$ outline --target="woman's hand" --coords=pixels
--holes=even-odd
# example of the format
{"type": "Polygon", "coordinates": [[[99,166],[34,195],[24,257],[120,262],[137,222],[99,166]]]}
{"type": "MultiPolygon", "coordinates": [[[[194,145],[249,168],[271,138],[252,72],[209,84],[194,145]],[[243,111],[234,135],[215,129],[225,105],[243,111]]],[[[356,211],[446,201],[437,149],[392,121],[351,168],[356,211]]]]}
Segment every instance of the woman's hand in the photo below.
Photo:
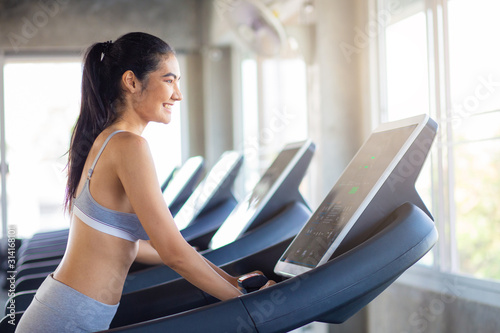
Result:
{"type": "Polygon", "coordinates": [[[268,280],[268,281],[265,285],[258,289],[261,290],[267,288],[277,283],[273,280],[268,280]]]}

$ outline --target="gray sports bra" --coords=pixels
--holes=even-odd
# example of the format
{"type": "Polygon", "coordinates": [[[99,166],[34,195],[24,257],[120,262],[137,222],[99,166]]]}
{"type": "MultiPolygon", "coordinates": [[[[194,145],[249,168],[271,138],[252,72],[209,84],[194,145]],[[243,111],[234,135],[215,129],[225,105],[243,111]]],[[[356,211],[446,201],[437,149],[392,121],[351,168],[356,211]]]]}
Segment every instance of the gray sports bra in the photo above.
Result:
{"type": "Polygon", "coordinates": [[[115,211],[102,206],[94,200],[89,189],[89,184],[93,171],[98,160],[109,141],[115,134],[124,131],[120,130],[114,132],[108,136],[97,155],[90,169],[82,191],[74,201],[73,208],[74,215],[91,227],[102,232],[124,239],[135,242],[140,239],[145,240],[150,240],[136,214],[115,211]]]}

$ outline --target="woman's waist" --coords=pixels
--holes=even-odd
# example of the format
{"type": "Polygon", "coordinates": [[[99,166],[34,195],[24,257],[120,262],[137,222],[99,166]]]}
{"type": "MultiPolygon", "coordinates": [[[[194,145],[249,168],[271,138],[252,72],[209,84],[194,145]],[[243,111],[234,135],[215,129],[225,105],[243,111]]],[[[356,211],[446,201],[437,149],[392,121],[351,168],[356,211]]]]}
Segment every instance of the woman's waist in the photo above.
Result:
{"type": "Polygon", "coordinates": [[[79,292],[100,302],[111,305],[117,304],[120,300],[124,283],[132,261],[113,258],[107,258],[102,254],[100,258],[89,256],[82,256],[82,254],[72,255],[67,252],[64,257],[59,266],[54,273],[54,279],[69,286],[79,292]]]}

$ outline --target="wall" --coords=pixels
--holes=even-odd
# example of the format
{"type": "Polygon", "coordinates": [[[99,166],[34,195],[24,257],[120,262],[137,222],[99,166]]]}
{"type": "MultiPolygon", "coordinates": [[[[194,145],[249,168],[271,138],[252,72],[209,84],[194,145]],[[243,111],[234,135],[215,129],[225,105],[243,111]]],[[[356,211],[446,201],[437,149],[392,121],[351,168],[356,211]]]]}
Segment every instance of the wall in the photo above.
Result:
{"type": "Polygon", "coordinates": [[[318,83],[317,110],[312,110],[309,117],[311,137],[317,145],[317,151],[322,153],[315,156],[317,169],[317,174],[320,178],[316,179],[316,184],[321,184],[317,191],[318,196],[323,197],[327,194],[335,182],[361,145],[363,137],[362,124],[362,109],[359,96],[360,86],[359,68],[361,59],[356,58],[349,62],[343,54],[339,45],[344,41],[351,41],[354,37],[354,30],[350,27],[357,22],[356,1],[343,0],[333,1],[324,1],[315,2],[317,15],[316,26],[316,64],[312,69],[317,71],[316,75],[318,83]]]}
{"type": "Polygon", "coordinates": [[[454,293],[449,289],[439,292],[435,292],[407,285],[403,283],[396,283],[391,286],[368,306],[368,332],[373,333],[431,333],[435,332],[450,333],[468,333],[472,332],[491,333],[500,331],[499,307],[492,306],[475,301],[467,300],[454,293]]]}
{"type": "Polygon", "coordinates": [[[233,144],[233,101],[232,97],[233,91],[231,61],[231,47],[222,47],[213,48],[205,54],[203,61],[204,67],[204,83],[205,105],[204,123],[205,133],[204,141],[205,143],[205,159],[211,164],[215,163],[224,151],[230,150],[234,149],[233,144]]]}
{"type": "Polygon", "coordinates": [[[203,60],[202,54],[198,52],[194,53],[185,54],[180,63],[182,75],[181,90],[183,94],[183,101],[181,102],[187,112],[181,112],[181,123],[183,135],[185,139],[182,148],[182,159],[185,160],[192,156],[205,155],[205,147],[204,140],[205,132],[203,119],[204,117],[203,60]]]}
{"type": "Polygon", "coordinates": [[[142,31],[151,33],[167,40],[178,50],[189,51],[198,50],[201,40],[201,26],[197,24],[200,18],[200,9],[199,0],[144,0],[140,1],[120,0],[40,0],[36,1],[24,0],[0,1],[0,49],[10,53],[33,50],[75,50],[79,51],[94,42],[99,41],[113,40],[126,32],[135,31],[142,31]]]}
{"type": "Polygon", "coordinates": [[[469,333],[473,332],[490,333],[500,332],[500,321],[498,308],[481,302],[462,298],[452,282],[440,291],[432,291],[398,281],[388,288],[361,311],[340,325],[332,325],[328,328],[330,333],[349,333],[353,332],[360,333],[366,332],[373,333],[469,333]]]}

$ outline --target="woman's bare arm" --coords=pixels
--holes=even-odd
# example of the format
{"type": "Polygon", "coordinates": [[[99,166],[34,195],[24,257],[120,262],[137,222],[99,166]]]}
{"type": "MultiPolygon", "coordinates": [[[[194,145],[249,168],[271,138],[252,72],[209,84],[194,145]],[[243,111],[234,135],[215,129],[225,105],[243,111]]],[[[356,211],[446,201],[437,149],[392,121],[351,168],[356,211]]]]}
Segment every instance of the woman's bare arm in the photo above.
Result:
{"type": "MultiPolygon", "coordinates": [[[[160,256],[156,250],[149,241],[141,240],[139,242],[139,247],[136,259],[137,262],[152,265],[159,265],[164,264],[160,256]]],[[[232,285],[238,288],[238,284],[237,281],[239,276],[233,276],[229,274],[225,271],[212,263],[207,258],[203,257],[206,262],[222,277],[232,285]]],[[[261,274],[263,272],[255,271],[261,274]]]]}
{"type": "Polygon", "coordinates": [[[204,258],[208,265],[209,265],[222,277],[227,281],[233,285],[234,287],[238,288],[237,281],[238,277],[235,277],[229,274],[222,269],[215,265],[211,262],[208,259],[204,258]]]}
{"type": "Polygon", "coordinates": [[[239,290],[218,273],[219,269],[210,264],[194,249],[186,242],[177,227],[163,198],[148,145],[144,138],[130,133],[123,133],[120,137],[117,150],[116,172],[121,181],[127,196],[134,210],[150,238],[152,244],[158,253],[163,263],[169,266],[194,285],[215,297],[224,300],[241,295],[239,290]]]}
{"type": "MultiPolygon", "coordinates": [[[[138,252],[136,257],[136,261],[140,263],[152,265],[159,265],[164,264],[160,256],[156,250],[149,241],[141,240],[140,239],[138,252]]],[[[239,276],[233,276],[229,274],[222,269],[210,262],[207,258],[203,257],[207,264],[223,278],[235,287],[239,289],[237,281],[239,276]]],[[[263,272],[255,271],[261,274],[263,272]]]]}

